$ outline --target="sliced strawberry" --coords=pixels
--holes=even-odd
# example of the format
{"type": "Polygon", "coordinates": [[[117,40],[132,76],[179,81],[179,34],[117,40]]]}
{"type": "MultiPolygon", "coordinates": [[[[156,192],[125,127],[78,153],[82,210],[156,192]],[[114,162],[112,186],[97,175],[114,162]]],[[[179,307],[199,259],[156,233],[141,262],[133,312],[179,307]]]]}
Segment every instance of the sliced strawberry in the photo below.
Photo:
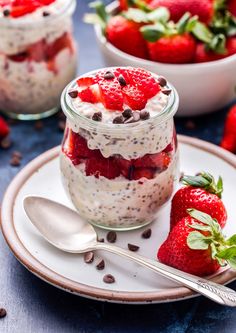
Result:
{"type": "Polygon", "coordinates": [[[94,175],[97,179],[101,176],[103,176],[109,179],[113,179],[119,176],[120,175],[120,171],[114,159],[115,158],[109,157],[110,158],[105,158],[102,156],[98,157],[100,158],[91,158],[87,160],[86,161],[86,166],[85,171],[87,176],[94,175]]]}
{"type": "Polygon", "coordinates": [[[128,105],[131,109],[136,110],[141,110],[145,108],[147,101],[147,100],[143,93],[138,88],[134,86],[128,85],[129,86],[125,86],[122,91],[123,91],[124,99],[124,103],[128,105]]]}
{"type": "Polygon", "coordinates": [[[94,77],[93,76],[90,76],[86,77],[82,77],[77,80],[77,83],[80,88],[86,88],[94,84],[95,82],[96,84],[96,81],[94,77]]]}
{"type": "Polygon", "coordinates": [[[0,139],[4,138],[5,137],[9,134],[10,130],[7,124],[3,118],[1,116],[0,119],[0,139]]]}
{"type": "Polygon", "coordinates": [[[22,62],[26,61],[29,57],[28,53],[26,52],[21,52],[23,53],[19,53],[15,55],[10,55],[9,54],[8,59],[15,62],[22,62]]]}
{"type": "Polygon", "coordinates": [[[155,172],[153,169],[145,168],[139,168],[134,170],[132,179],[135,180],[137,180],[141,178],[145,178],[150,179],[154,178],[155,172]]]}
{"type": "Polygon", "coordinates": [[[170,143],[170,145],[169,143],[163,151],[164,153],[168,153],[172,152],[174,148],[172,143],[170,143]]]}
{"type": "Polygon", "coordinates": [[[44,39],[37,42],[35,43],[31,46],[28,49],[29,58],[34,61],[38,62],[45,61],[47,57],[46,49],[47,49],[46,41],[44,39]]]}
{"type": "Polygon", "coordinates": [[[134,168],[131,160],[127,160],[122,158],[118,158],[117,157],[116,162],[119,168],[121,173],[124,177],[128,179],[132,179],[132,175],[134,168]]]}
{"type": "Polygon", "coordinates": [[[96,84],[89,86],[89,87],[82,90],[78,92],[78,96],[80,97],[82,101],[92,103],[96,103],[101,101],[101,97],[100,88],[98,84],[96,84]]]}
{"type": "Polygon", "coordinates": [[[73,45],[71,37],[69,33],[67,32],[64,33],[64,34],[55,41],[47,46],[47,58],[50,59],[54,58],[58,53],[64,49],[68,48],[72,53],[73,51],[73,45]]]}
{"type": "Polygon", "coordinates": [[[148,154],[141,158],[139,158],[133,161],[135,167],[140,168],[138,167],[151,168],[157,168],[161,170],[162,170],[167,168],[169,164],[171,159],[170,159],[169,155],[164,152],[160,152],[162,153],[152,154],[148,154]]]}
{"type": "Polygon", "coordinates": [[[112,110],[117,110],[121,111],[123,110],[123,106],[124,98],[122,93],[120,84],[116,78],[115,78],[111,80],[102,79],[104,80],[99,80],[98,84],[99,84],[101,95],[101,100],[105,108],[112,110]]]}

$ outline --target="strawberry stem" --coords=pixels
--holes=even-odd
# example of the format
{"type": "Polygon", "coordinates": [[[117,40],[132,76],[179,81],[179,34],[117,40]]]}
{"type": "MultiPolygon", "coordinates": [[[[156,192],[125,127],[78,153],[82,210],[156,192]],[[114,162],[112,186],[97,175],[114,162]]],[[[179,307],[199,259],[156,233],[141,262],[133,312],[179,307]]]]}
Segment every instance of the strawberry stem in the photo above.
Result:
{"type": "Polygon", "coordinates": [[[223,190],[223,181],[221,177],[220,176],[216,184],[214,177],[210,174],[205,172],[201,172],[199,175],[195,176],[189,176],[187,175],[182,177],[181,181],[184,185],[189,186],[201,188],[205,189],[206,191],[210,193],[215,194],[220,198],[221,198],[223,190]]]}

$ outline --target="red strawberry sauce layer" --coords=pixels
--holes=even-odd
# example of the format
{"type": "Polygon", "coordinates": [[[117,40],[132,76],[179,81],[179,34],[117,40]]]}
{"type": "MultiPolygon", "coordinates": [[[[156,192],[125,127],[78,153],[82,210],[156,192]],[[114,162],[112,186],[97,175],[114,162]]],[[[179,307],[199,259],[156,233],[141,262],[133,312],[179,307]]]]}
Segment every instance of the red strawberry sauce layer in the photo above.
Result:
{"type": "Polygon", "coordinates": [[[32,13],[38,9],[49,5],[56,1],[56,0],[5,0],[0,0],[0,11],[2,10],[4,16],[8,16],[14,18],[22,17],[23,16],[32,13]]]}
{"type": "Polygon", "coordinates": [[[154,154],[146,154],[145,156],[135,159],[127,160],[118,155],[115,155],[107,158],[103,157],[99,149],[92,150],[88,148],[87,141],[80,135],[67,128],[64,140],[62,146],[62,151],[71,161],[76,166],[84,163],[86,176],[94,175],[97,179],[102,176],[108,179],[113,179],[117,177],[122,176],[129,180],[138,180],[142,178],[153,179],[159,173],[167,169],[171,162],[173,154],[176,148],[174,142],[170,144],[161,152],[154,154]]]}
{"type": "Polygon", "coordinates": [[[126,68],[118,68],[100,71],[92,76],[79,78],[77,81],[78,87],[78,95],[81,100],[92,104],[97,103],[102,103],[105,108],[110,111],[122,111],[128,107],[134,110],[140,110],[144,109],[149,99],[157,95],[161,89],[159,82],[152,74],[142,69],[128,67],[126,68]]]}

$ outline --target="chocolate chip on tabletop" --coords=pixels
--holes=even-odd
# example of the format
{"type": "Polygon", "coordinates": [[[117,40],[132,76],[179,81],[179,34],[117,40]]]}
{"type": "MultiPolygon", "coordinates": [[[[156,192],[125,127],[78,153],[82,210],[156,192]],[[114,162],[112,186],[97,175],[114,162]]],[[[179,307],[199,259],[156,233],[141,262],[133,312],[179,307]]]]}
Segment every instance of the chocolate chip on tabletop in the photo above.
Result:
{"type": "Polygon", "coordinates": [[[194,121],[190,120],[188,120],[187,122],[186,120],[185,127],[187,129],[192,130],[196,128],[196,125],[194,121]]]}
{"type": "Polygon", "coordinates": [[[44,124],[43,121],[39,120],[37,120],[34,125],[34,127],[36,131],[40,131],[44,128],[44,124]]]}
{"type": "Polygon", "coordinates": [[[0,147],[5,150],[9,149],[12,145],[12,142],[9,136],[6,137],[0,141],[0,147]]]}
{"type": "Polygon", "coordinates": [[[128,243],[128,249],[133,252],[137,252],[139,250],[139,246],[132,244],[128,243]]]}
{"type": "Polygon", "coordinates": [[[84,259],[85,263],[92,263],[94,259],[94,253],[91,251],[87,252],[84,254],[84,259]]]}
{"type": "Polygon", "coordinates": [[[103,278],[103,281],[106,283],[110,284],[115,282],[115,280],[114,276],[110,274],[106,274],[103,278]]]}
{"type": "Polygon", "coordinates": [[[5,317],[7,314],[7,312],[5,308],[0,308],[0,319],[5,317]]]}
{"type": "Polygon", "coordinates": [[[115,243],[117,238],[117,235],[115,231],[109,231],[107,235],[107,241],[110,243],[115,243]]]}
{"type": "Polygon", "coordinates": [[[104,79],[109,80],[111,80],[115,78],[115,76],[111,71],[107,71],[104,75],[104,79]]]}
{"type": "Polygon", "coordinates": [[[102,113],[100,112],[95,112],[92,117],[92,120],[97,121],[101,121],[102,119],[102,113]]]}
{"type": "Polygon", "coordinates": [[[20,152],[16,151],[15,150],[12,154],[12,156],[10,160],[10,165],[14,167],[16,167],[20,166],[22,157],[22,154],[20,152]]]}
{"type": "Polygon", "coordinates": [[[105,267],[105,261],[104,260],[100,260],[96,266],[97,270],[103,270],[105,267]]]}
{"type": "Polygon", "coordinates": [[[149,227],[148,229],[144,230],[141,236],[143,237],[141,238],[148,239],[151,237],[152,231],[149,227]]]}

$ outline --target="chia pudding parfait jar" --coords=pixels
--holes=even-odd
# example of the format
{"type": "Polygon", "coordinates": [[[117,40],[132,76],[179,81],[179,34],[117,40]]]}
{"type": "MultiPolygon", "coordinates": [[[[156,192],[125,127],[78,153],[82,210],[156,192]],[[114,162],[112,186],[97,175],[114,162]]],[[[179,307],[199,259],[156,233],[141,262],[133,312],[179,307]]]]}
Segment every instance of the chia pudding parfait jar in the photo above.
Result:
{"type": "Polygon", "coordinates": [[[20,6],[16,1],[6,0],[0,7],[0,111],[10,117],[25,120],[30,120],[44,118],[58,111],[60,104],[60,96],[65,86],[76,76],[77,64],[77,49],[73,34],[72,14],[75,12],[76,0],[42,0],[35,2],[31,2],[22,0],[20,6]]]}
{"type": "MultiPolygon", "coordinates": [[[[173,117],[178,108],[179,100],[176,90],[168,82],[163,90],[168,91],[168,97],[164,106],[154,115],[151,110],[151,115],[147,120],[117,124],[113,116],[113,122],[102,121],[96,117],[102,113],[93,111],[104,110],[103,119],[112,114],[97,104],[83,103],[76,93],[78,87],[75,79],[62,93],[61,102],[62,109],[67,118],[67,124],[65,130],[60,157],[60,166],[63,184],[66,191],[73,204],[81,216],[93,225],[106,229],[123,231],[139,228],[152,222],[156,217],[160,209],[170,199],[179,178],[178,147],[173,117]]],[[[152,98],[148,106],[149,110],[157,108],[162,97],[158,96],[156,103],[152,98]]],[[[85,75],[90,77],[98,71],[94,71],[85,75]]],[[[115,111],[115,115],[119,117],[120,111],[115,111]]],[[[113,67],[104,70],[117,70],[113,67]]],[[[157,79],[158,75],[150,73],[157,79]]]]}

